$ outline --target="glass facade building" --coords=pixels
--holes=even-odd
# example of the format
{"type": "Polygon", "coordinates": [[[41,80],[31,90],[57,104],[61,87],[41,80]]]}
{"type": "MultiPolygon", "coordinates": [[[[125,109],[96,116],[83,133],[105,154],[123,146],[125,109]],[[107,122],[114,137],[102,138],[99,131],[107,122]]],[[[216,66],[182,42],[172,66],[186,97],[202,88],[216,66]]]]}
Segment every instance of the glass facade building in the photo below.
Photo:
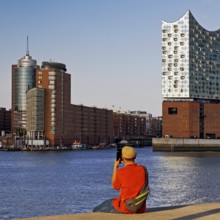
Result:
{"type": "Polygon", "coordinates": [[[21,111],[25,111],[26,109],[26,92],[30,89],[35,87],[36,83],[36,62],[37,61],[33,60],[28,54],[22,58],[18,61],[18,65],[14,69],[13,86],[14,84],[13,91],[14,98],[13,100],[13,104],[14,110],[21,111]]]}
{"type": "Polygon", "coordinates": [[[18,64],[12,66],[12,129],[13,133],[17,133],[18,130],[27,128],[26,127],[26,95],[27,91],[35,87],[36,87],[36,73],[37,63],[35,59],[34,61],[27,51],[26,55],[23,58],[19,59],[18,64]]]}
{"type": "Polygon", "coordinates": [[[190,11],[187,11],[185,15],[175,22],[169,23],[162,20],[162,96],[165,100],[174,99],[180,100],[185,99],[197,100],[196,99],[220,100],[220,30],[214,31],[209,31],[203,28],[195,19],[190,11]]]}

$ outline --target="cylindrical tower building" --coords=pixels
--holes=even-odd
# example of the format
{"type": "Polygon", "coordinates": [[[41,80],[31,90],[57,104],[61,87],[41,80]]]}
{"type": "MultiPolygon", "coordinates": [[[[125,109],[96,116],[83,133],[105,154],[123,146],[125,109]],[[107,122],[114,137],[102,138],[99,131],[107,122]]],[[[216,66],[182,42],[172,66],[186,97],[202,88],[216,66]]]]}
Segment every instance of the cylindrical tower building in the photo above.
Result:
{"type": "Polygon", "coordinates": [[[26,55],[22,58],[18,60],[18,64],[12,66],[12,132],[14,133],[18,133],[18,131],[22,131],[22,130],[26,129],[26,95],[27,91],[35,87],[36,87],[36,70],[37,64],[36,60],[33,60],[29,53],[27,49],[26,55]]]}

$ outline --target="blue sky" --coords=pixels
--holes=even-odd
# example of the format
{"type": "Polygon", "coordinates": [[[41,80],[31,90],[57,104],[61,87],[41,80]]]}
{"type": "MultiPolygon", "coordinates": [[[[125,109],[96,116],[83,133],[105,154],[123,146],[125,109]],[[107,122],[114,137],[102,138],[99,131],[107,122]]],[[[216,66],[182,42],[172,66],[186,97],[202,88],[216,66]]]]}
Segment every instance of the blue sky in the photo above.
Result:
{"type": "Polygon", "coordinates": [[[1,29],[0,42],[0,95],[0,107],[11,108],[11,65],[16,63],[26,52],[26,37],[29,36],[29,48],[30,54],[40,66],[42,62],[50,60],[66,64],[67,72],[71,74],[71,99],[73,104],[110,108],[114,105],[116,109],[126,110],[142,110],[157,116],[162,115],[161,78],[161,21],[173,22],[177,20],[190,10],[198,22],[206,29],[212,31],[220,29],[220,0],[214,0],[90,0],[0,0],[0,25],[1,29]]]}

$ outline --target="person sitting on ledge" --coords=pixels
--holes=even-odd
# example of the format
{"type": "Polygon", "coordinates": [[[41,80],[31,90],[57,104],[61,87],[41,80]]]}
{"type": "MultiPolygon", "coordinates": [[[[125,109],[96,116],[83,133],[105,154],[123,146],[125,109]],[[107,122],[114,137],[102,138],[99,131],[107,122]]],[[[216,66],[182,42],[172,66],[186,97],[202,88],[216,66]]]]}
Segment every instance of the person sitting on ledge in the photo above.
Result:
{"type": "Polygon", "coordinates": [[[112,177],[112,185],[114,190],[120,190],[120,193],[118,197],[113,199],[109,199],[105,201],[96,207],[94,208],[93,212],[100,212],[121,213],[125,213],[129,214],[138,213],[144,213],[146,208],[146,201],[142,206],[137,212],[132,212],[126,208],[125,200],[130,199],[136,197],[145,184],[145,181],[149,182],[148,181],[147,169],[142,166],[135,163],[135,159],[137,154],[134,148],[129,146],[124,146],[122,149],[122,160],[115,160],[114,165],[112,177]],[[118,169],[120,162],[124,162],[124,167],[119,169],[118,169]]]}

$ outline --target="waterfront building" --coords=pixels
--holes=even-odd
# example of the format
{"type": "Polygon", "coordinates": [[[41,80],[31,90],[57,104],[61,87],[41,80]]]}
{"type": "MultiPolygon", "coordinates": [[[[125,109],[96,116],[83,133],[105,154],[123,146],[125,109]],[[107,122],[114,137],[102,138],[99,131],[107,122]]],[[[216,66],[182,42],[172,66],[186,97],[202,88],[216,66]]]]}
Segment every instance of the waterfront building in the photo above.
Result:
{"type": "Polygon", "coordinates": [[[170,23],[163,21],[162,24],[162,95],[164,99],[199,99],[220,100],[220,30],[216,31],[208,31],[201,26],[195,19],[189,10],[182,18],[175,22],[170,23]]]}
{"type": "Polygon", "coordinates": [[[45,90],[44,109],[44,134],[49,141],[50,141],[50,145],[70,145],[73,141],[73,121],[71,112],[70,108],[71,102],[71,75],[68,73],[66,73],[66,68],[65,64],[54,62],[49,62],[43,61],[41,68],[36,71],[36,88],[42,88],[45,90]]]}
{"type": "Polygon", "coordinates": [[[151,122],[150,131],[151,129],[151,137],[158,137],[158,138],[162,137],[162,117],[160,116],[156,117],[152,117],[151,122]]]}
{"type": "Polygon", "coordinates": [[[44,139],[44,94],[45,90],[41,88],[33,88],[29,90],[28,90],[26,98],[27,100],[27,112],[26,110],[27,116],[27,125],[26,127],[28,138],[32,140],[33,139],[44,139]]]}
{"type": "Polygon", "coordinates": [[[169,137],[200,138],[216,138],[220,137],[220,129],[216,123],[220,122],[220,117],[218,113],[220,108],[220,30],[214,31],[209,31],[202,27],[195,19],[190,11],[187,11],[185,15],[175,22],[168,22],[162,21],[162,84],[163,110],[163,136],[169,137]]]}
{"type": "Polygon", "coordinates": [[[144,112],[144,114],[139,111],[124,112],[120,111],[117,111],[113,112],[113,117],[114,133],[114,137],[119,137],[123,139],[129,140],[130,139],[137,139],[141,137],[146,137],[146,112],[144,112]]]}
{"type": "Polygon", "coordinates": [[[81,143],[85,144],[96,145],[104,144],[108,145],[112,143],[113,143],[113,111],[111,110],[98,108],[94,107],[90,107],[82,105],[71,105],[72,112],[73,116],[74,136],[74,140],[81,143]]]}
{"type": "Polygon", "coordinates": [[[153,128],[154,130],[153,126],[153,122],[154,116],[153,118],[152,114],[148,113],[145,111],[130,111],[128,112],[132,115],[140,116],[141,117],[145,117],[146,121],[146,128],[145,135],[148,137],[153,137],[153,132],[154,134],[153,128]]]}
{"type": "Polygon", "coordinates": [[[4,133],[9,133],[11,129],[11,110],[6,110],[6,108],[4,108],[0,107],[0,136],[4,136],[6,134],[4,133]]]}
{"type": "Polygon", "coordinates": [[[5,113],[6,109],[4,108],[0,108],[0,132],[4,131],[4,126],[5,118],[4,120],[5,116],[5,113]]]}
{"type": "Polygon", "coordinates": [[[26,55],[20,59],[18,61],[17,65],[12,65],[12,123],[11,127],[12,133],[17,134],[21,134],[25,133],[26,127],[26,92],[30,89],[34,88],[36,83],[35,80],[36,76],[37,62],[29,55],[29,51],[27,49],[26,55]]]}

